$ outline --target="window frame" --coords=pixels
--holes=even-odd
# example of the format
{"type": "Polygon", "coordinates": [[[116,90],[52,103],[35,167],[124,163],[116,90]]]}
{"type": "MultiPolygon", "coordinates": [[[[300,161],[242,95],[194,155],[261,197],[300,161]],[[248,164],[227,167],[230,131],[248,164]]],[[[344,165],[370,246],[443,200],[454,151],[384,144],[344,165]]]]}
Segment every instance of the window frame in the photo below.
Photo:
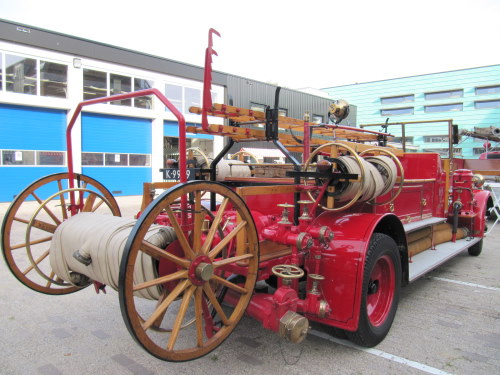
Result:
{"type": "Polygon", "coordinates": [[[463,105],[462,101],[457,103],[438,104],[436,105],[428,105],[424,106],[424,112],[426,113],[430,113],[449,112],[458,112],[463,111],[463,105]],[[428,110],[431,108],[447,107],[449,106],[460,106],[460,109],[452,109],[434,110],[428,110]]]}
{"type": "Polygon", "coordinates": [[[402,103],[411,103],[415,101],[415,94],[405,94],[403,95],[392,96],[386,97],[380,97],[380,104],[383,105],[392,105],[402,103]],[[410,98],[411,96],[411,99],[407,99],[405,98],[410,98]],[[403,99],[401,100],[395,100],[397,99],[403,99]]]}
{"type": "Polygon", "coordinates": [[[380,109],[380,115],[384,117],[391,116],[401,116],[408,115],[406,116],[414,115],[415,110],[414,107],[403,107],[399,108],[388,108],[380,109]],[[386,113],[389,111],[399,111],[401,110],[411,110],[411,113],[386,113]]]}
{"type": "Polygon", "coordinates": [[[445,100],[451,99],[462,98],[464,94],[464,90],[462,89],[453,89],[451,90],[444,90],[424,93],[424,98],[426,101],[445,100]],[[453,94],[454,93],[459,93],[459,95],[458,96],[453,94]],[[438,97],[429,97],[434,95],[438,97]],[[446,94],[451,94],[447,96],[446,95],[446,94]]]}

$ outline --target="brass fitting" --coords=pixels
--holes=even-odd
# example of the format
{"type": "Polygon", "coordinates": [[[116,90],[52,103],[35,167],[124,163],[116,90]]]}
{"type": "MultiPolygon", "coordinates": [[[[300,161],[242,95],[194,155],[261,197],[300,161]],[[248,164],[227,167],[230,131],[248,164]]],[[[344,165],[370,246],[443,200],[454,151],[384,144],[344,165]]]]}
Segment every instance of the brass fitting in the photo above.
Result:
{"type": "Polygon", "coordinates": [[[279,331],[279,335],[284,338],[288,339],[291,343],[299,343],[303,341],[307,335],[310,328],[309,325],[308,319],[301,315],[293,311],[289,310],[282,316],[280,320],[279,331]]]}

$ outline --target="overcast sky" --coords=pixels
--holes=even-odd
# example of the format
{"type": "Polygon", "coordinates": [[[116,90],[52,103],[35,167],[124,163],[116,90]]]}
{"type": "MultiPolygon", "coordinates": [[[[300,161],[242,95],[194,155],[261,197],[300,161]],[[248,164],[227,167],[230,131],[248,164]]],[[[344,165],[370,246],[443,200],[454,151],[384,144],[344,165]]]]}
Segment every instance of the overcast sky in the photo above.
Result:
{"type": "Polygon", "coordinates": [[[213,66],[217,70],[291,88],[313,87],[318,88],[496,64],[500,64],[500,0],[315,0],[300,1],[256,0],[249,1],[201,0],[118,0],[0,0],[0,18],[193,64],[203,66],[208,30],[211,26],[221,33],[222,38],[215,38],[214,48],[218,53],[213,66]]]}

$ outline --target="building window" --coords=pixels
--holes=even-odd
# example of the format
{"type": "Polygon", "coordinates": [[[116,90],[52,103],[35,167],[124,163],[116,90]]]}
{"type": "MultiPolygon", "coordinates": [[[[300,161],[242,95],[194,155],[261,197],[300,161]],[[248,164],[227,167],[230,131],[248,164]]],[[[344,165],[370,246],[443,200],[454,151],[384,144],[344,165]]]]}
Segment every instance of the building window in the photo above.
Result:
{"type": "Polygon", "coordinates": [[[68,66],[63,64],[54,63],[45,61],[40,61],[40,95],[45,96],[63,98],[67,98],[67,78],[68,66]]]}
{"type": "Polygon", "coordinates": [[[266,107],[267,106],[262,104],[251,102],[250,105],[250,110],[255,111],[265,112],[266,107]]]}
{"type": "Polygon", "coordinates": [[[65,152],[55,151],[36,151],[37,165],[64,165],[65,163],[65,152]]]}
{"type": "Polygon", "coordinates": [[[429,143],[435,143],[448,142],[449,138],[447,135],[434,135],[430,136],[424,136],[424,142],[429,143]]]}
{"type": "Polygon", "coordinates": [[[35,165],[35,151],[8,150],[2,150],[2,165],[35,165]]]}
{"type": "Polygon", "coordinates": [[[190,113],[189,108],[193,106],[197,107],[201,107],[201,91],[202,90],[193,88],[185,87],[184,90],[184,100],[185,98],[184,107],[184,113],[190,113]]]}
{"type": "Polygon", "coordinates": [[[65,152],[61,151],[45,151],[23,150],[2,150],[0,159],[1,163],[0,164],[4,166],[11,165],[49,166],[54,165],[65,165],[65,152]]]}
{"type": "Polygon", "coordinates": [[[128,154],[109,153],[105,153],[105,165],[108,166],[127,166],[128,164],[128,154]]]}
{"type": "Polygon", "coordinates": [[[414,108],[412,107],[405,107],[407,108],[402,108],[384,109],[380,110],[381,117],[382,116],[387,116],[406,115],[413,115],[414,113],[414,108]]]}
{"type": "Polygon", "coordinates": [[[426,113],[444,112],[453,111],[462,111],[463,109],[463,104],[461,103],[455,103],[451,104],[435,105],[429,106],[425,106],[424,109],[426,113]]]}
{"type": "Polygon", "coordinates": [[[83,69],[83,84],[84,100],[94,99],[107,96],[107,73],[105,72],[87,69],[83,69]]]}
{"type": "Polygon", "coordinates": [[[85,166],[151,166],[151,154],[137,154],[115,153],[106,153],[86,152],[82,152],[82,165],[85,166]]]}
{"type": "MultiPolygon", "coordinates": [[[[124,76],[116,74],[110,74],[110,95],[116,95],[123,94],[131,92],[132,84],[132,79],[128,76],[124,76]]],[[[131,106],[131,99],[127,99],[123,100],[113,101],[111,103],[112,105],[131,106]]]]}
{"type": "Polygon", "coordinates": [[[500,85],[494,85],[496,86],[477,87],[475,89],[475,94],[478,95],[479,95],[500,94],[500,85]]]}
{"type": "Polygon", "coordinates": [[[11,92],[35,95],[37,94],[37,63],[35,59],[12,55],[7,54],[5,59],[6,61],[6,87],[7,91],[11,92]]]}
{"type": "MultiPolygon", "coordinates": [[[[254,111],[265,112],[267,106],[262,104],[251,102],[250,105],[250,110],[254,111]]],[[[285,108],[279,108],[278,111],[278,115],[281,116],[287,116],[288,112],[289,111],[285,108]]]]}
{"type": "Polygon", "coordinates": [[[138,154],[129,154],[129,165],[132,166],[150,166],[150,155],[138,154]]]}
{"type": "Polygon", "coordinates": [[[483,147],[479,148],[473,148],[473,155],[479,155],[485,152],[485,148],[483,147]]]}
{"type": "MultiPolygon", "coordinates": [[[[412,136],[406,136],[405,139],[405,143],[409,143],[413,144],[414,140],[414,137],[412,136]]],[[[392,141],[390,142],[401,143],[403,142],[403,138],[401,137],[394,137],[392,141]]]]}
{"type": "Polygon", "coordinates": [[[500,100],[491,100],[487,101],[477,101],[474,103],[475,107],[475,109],[483,109],[500,108],[500,100]]]}
{"type": "Polygon", "coordinates": [[[324,117],[320,115],[314,115],[313,113],[312,117],[312,121],[310,122],[318,124],[320,123],[323,123],[324,117]]]}
{"type": "Polygon", "coordinates": [[[182,112],[182,98],[183,94],[182,91],[182,86],[170,84],[166,84],[165,87],[165,93],[168,100],[181,112],[182,112]]]}
{"type": "MultiPolygon", "coordinates": [[[[134,107],[138,108],[151,109],[153,108],[153,103],[152,96],[144,96],[140,97],[134,98],[134,107]]],[[[153,86],[153,81],[138,78],[134,78],[134,91],[137,91],[152,88],[153,86]]]]}
{"type": "Polygon", "coordinates": [[[442,91],[438,92],[426,93],[424,94],[425,100],[436,100],[443,99],[458,98],[463,97],[463,89],[459,89],[457,90],[442,91]]]}
{"type": "MultiPolygon", "coordinates": [[[[442,156],[441,157],[447,158],[449,154],[449,149],[447,148],[425,148],[424,147],[423,152],[433,152],[438,153],[442,156]]],[[[462,148],[454,148],[453,151],[454,156],[461,156],[462,152],[462,148]]]]}
{"type": "Polygon", "coordinates": [[[399,96],[389,97],[380,98],[381,104],[385,105],[388,104],[393,104],[409,102],[413,102],[414,100],[414,95],[412,94],[410,95],[403,95],[399,96]]]}
{"type": "Polygon", "coordinates": [[[103,153],[82,153],[82,165],[89,166],[103,166],[104,164],[104,160],[103,153]]]}

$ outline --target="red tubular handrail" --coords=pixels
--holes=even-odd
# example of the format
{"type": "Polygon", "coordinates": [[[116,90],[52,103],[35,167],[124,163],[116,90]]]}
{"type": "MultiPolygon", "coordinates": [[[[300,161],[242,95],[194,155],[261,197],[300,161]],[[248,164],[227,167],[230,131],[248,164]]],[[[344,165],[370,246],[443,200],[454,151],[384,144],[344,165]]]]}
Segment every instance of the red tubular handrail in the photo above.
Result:
{"type": "MultiPolygon", "coordinates": [[[[73,127],[84,106],[128,99],[142,96],[155,95],[174,115],[177,118],[179,126],[179,158],[180,180],[181,184],[187,182],[186,149],[186,123],[183,115],[157,88],[148,89],[122,94],[88,100],[79,103],[75,110],[67,127],[66,134],[66,138],[68,158],[68,169],[69,187],[74,189],[74,173],[71,132],[73,127]]],[[[75,198],[73,192],[70,192],[70,200],[71,204],[70,208],[72,215],[76,214],[75,198]]]]}

